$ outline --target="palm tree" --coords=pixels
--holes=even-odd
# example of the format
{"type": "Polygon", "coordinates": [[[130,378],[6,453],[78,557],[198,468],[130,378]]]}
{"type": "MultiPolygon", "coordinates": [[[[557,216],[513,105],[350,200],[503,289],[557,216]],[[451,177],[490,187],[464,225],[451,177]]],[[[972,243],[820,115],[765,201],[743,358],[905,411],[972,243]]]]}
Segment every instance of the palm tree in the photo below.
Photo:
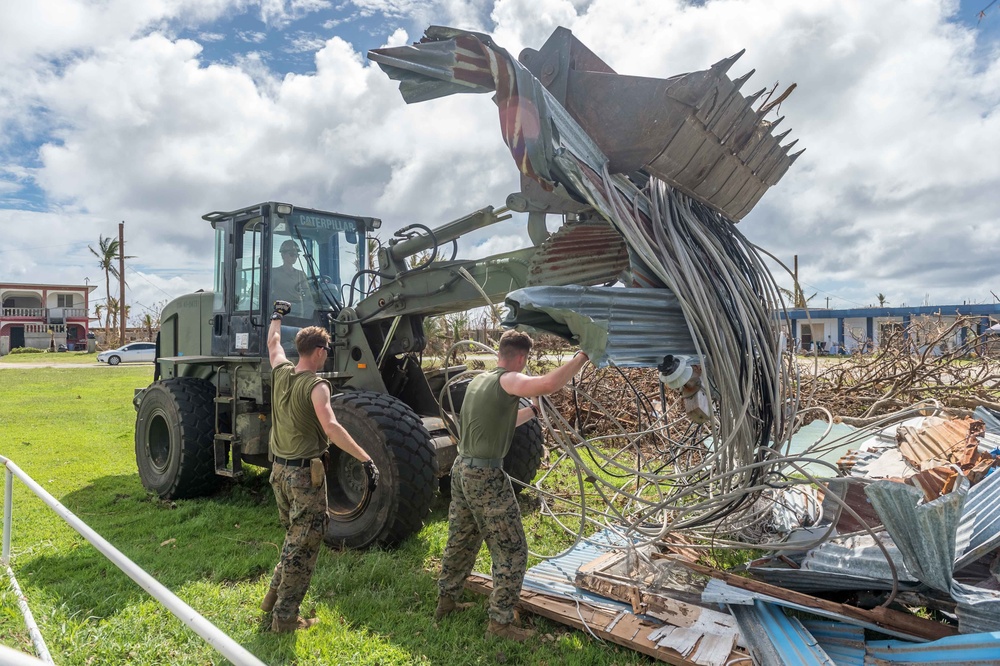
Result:
{"type": "MultiPolygon", "coordinates": [[[[88,245],[89,250],[99,259],[99,267],[104,271],[106,282],[106,300],[107,306],[105,310],[105,339],[107,342],[109,335],[109,326],[111,318],[110,276],[120,279],[118,267],[116,263],[119,253],[119,240],[111,237],[105,237],[99,235],[99,251],[88,245]]],[[[126,255],[125,259],[134,258],[126,255]]],[[[117,318],[117,308],[115,312],[117,318]]]]}
{"type": "MultiPolygon", "coordinates": [[[[108,300],[107,307],[107,314],[111,323],[111,327],[116,333],[116,335],[120,335],[118,323],[119,323],[119,316],[121,309],[121,305],[119,299],[112,297],[108,300]]],[[[127,320],[131,307],[127,305],[125,307],[125,320],[127,320]]],[[[125,344],[125,339],[118,340],[118,345],[125,344]]]]}
{"type": "MultiPolygon", "coordinates": [[[[106,308],[105,304],[97,303],[94,308],[96,317],[99,323],[101,322],[102,314],[106,308]]],[[[107,334],[105,334],[105,345],[107,342],[107,334]]],[[[107,329],[104,330],[107,331],[107,329]]]]}
{"type": "Polygon", "coordinates": [[[795,284],[794,291],[782,287],[778,287],[779,292],[788,300],[792,302],[792,308],[797,309],[804,309],[807,305],[819,292],[815,292],[808,297],[805,297],[803,292],[797,283],[795,284]]]}
{"type": "Polygon", "coordinates": [[[877,298],[880,307],[884,307],[888,302],[886,298],[882,293],[878,293],[876,298],[877,298]]]}
{"type": "Polygon", "coordinates": [[[153,320],[152,315],[148,312],[146,312],[141,319],[141,323],[142,327],[146,329],[147,333],[147,338],[150,342],[153,340],[152,333],[153,324],[153,320]]]}

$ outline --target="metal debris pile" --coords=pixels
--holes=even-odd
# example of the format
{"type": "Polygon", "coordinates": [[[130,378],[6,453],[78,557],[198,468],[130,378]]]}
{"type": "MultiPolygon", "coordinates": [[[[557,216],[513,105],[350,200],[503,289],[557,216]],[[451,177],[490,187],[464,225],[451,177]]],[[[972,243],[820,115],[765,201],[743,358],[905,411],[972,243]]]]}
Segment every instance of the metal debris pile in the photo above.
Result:
{"type": "MultiPolygon", "coordinates": [[[[768,529],[753,547],[771,552],[725,571],[700,564],[706,547],[714,549],[738,543],[722,537],[725,521],[717,525],[714,541],[700,529],[677,527],[667,510],[655,515],[666,522],[654,525],[649,510],[639,512],[648,520],[638,530],[620,507],[642,503],[598,491],[600,469],[594,462],[615,458],[614,454],[565,456],[591,487],[574,500],[545,491],[546,474],[536,482],[550,517],[572,532],[581,522],[568,519],[573,505],[582,524],[596,527],[574,534],[575,545],[529,570],[521,603],[527,609],[673,664],[725,665],[741,659],[760,664],[997,663],[1000,640],[1000,418],[981,408],[974,418],[951,418],[936,410],[928,415],[895,415],[892,422],[864,429],[816,422],[800,430],[792,444],[807,450],[825,446],[839,473],[770,490],[760,512],[769,514],[768,529]]],[[[647,445],[629,449],[627,457],[666,460],[647,445]]],[[[564,428],[574,416],[573,396],[560,402],[564,428]]],[[[472,589],[489,590],[489,582],[478,578],[470,582],[472,589]]]]}
{"type": "MultiPolygon", "coordinates": [[[[911,417],[946,417],[939,405],[913,404],[912,396],[893,394],[866,415],[879,418],[859,431],[833,422],[830,411],[801,395],[797,364],[781,352],[775,314],[784,304],[760,253],[735,226],[797,158],[766,114],[786,95],[753,107],[764,91],[744,97],[739,90],[750,74],[730,80],[727,75],[740,53],[705,70],[662,79],[621,76],[562,28],[538,52],[527,48],[516,60],[487,35],[432,26],[419,44],[375,50],[368,55],[394,80],[408,103],[464,92],[493,93],[503,137],[521,174],[522,191],[507,198],[510,208],[528,214],[528,233],[539,250],[531,270],[573,277],[557,288],[528,286],[509,294],[507,323],[561,335],[580,345],[601,369],[541,412],[553,456],[525,493],[539,501],[544,519],[566,532],[570,546],[557,553],[534,553],[545,561],[528,571],[522,607],[675,664],[766,664],[997,661],[1000,633],[1000,597],[996,559],[1000,521],[992,518],[1000,476],[986,431],[949,420],[906,422],[911,417]],[[743,563],[741,575],[697,563],[706,551],[744,558],[749,547],[769,557],[743,563]],[[563,228],[546,239],[545,214],[564,214],[563,228]],[[638,380],[625,367],[659,367],[659,378],[638,380]],[[624,242],[593,243],[594,234],[610,229],[624,242]],[[917,616],[906,606],[927,608],[943,621],[917,616]],[[572,267],[565,261],[577,245],[587,252],[572,267]],[[803,611],[821,619],[802,621],[785,610],[803,611]],[[612,392],[603,383],[616,375],[622,380],[612,392]],[[887,640],[872,640],[866,631],[880,632],[887,640]],[[871,477],[888,466],[889,478],[871,477]],[[910,428],[896,439],[899,422],[910,428]]],[[[469,586],[486,592],[490,581],[477,577],[469,586]]]]}

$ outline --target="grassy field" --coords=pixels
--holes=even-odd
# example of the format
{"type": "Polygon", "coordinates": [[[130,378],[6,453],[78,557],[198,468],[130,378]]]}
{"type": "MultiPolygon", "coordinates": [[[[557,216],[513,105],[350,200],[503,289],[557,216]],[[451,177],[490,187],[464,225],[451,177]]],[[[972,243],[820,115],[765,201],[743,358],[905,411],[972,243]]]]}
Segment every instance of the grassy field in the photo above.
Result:
{"type": "MultiPolygon", "coordinates": [[[[651,663],[638,653],[600,643],[539,617],[527,619],[544,635],[524,645],[484,638],[485,599],[473,596],[477,607],[434,626],[432,615],[436,599],[436,576],[446,536],[446,502],[439,497],[426,527],[396,551],[338,552],[323,549],[303,610],[320,618],[322,624],[309,632],[282,636],[266,633],[265,616],[256,608],[266,589],[283,535],[266,475],[260,472],[207,498],[166,503],[147,493],[138,481],[133,450],[133,388],[149,384],[153,369],[147,365],[106,369],[0,369],[0,452],[14,461],[60,501],[135,562],[267,664],[622,664],[651,663]]],[[[13,567],[56,664],[214,664],[226,661],[98,553],[19,482],[14,481],[13,567]]],[[[0,584],[0,643],[28,652],[33,650],[6,576],[0,584]]],[[[523,503],[530,544],[541,552],[555,552],[561,538],[536,522],[530,500],[523,503]]],[[[476,570],[488,571],[488,557],[483,549],[476,570]]]]}
{"type": "Polygon", "coordinates": [[[97,363],[97,353],[88,353],[84,351],[62,352],[53,352],[46,351],[39,353],[30,353],[8,354],[0,357],[0,366],[7,365],[36,364],[42,363],[63,364],[92,364],[97,363]]]}

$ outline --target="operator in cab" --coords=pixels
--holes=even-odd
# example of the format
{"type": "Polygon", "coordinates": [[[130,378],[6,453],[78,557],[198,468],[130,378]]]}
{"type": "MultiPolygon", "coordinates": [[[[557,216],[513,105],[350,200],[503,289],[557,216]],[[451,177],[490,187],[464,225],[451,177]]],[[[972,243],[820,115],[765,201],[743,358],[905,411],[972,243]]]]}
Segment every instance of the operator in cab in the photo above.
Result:
{"type": "Polygon", "coordinates": [[[282,633],[308,628],[319,622],[317,618],[305,619],[298,614],[310,582],[328,521],[328,502],[325,463],[329,441],[362,463],[368,482],[368,492],[373,492],[378,484],[379,472],[371,458],[339,423],[331,406],[331,389],[329,383],[315,374],[325,366],[332,339],[325,329],[315,326],[303,328],[296,334],[295,345],[299,355],[298,365],[294,365],[286,358],[281,343],[281,319],[291,311],[291,303],[276,300],[266,340],[271,364],[272,405],[272,425],[270,435],[270,455],[273,462],[270,480],[286,536],[269,590],[261,604],[261,610],[272,614],[271,631],[282,633]]]}
{"type": "Polygon", "coordinates": [[[448,514],[449,535],[442,559],[436,620],[473,605],[458,601],[484,539],[491,556],[494,588],[489,601],[487,635],[523,642],[535,632],[515,625],[514,607],[519,598],[527,563],[528,550],[519,509],[510,480],[501,465],[510,448],[516,427],[538,416],[537,402],[521,409],[520,398],[535,398],[555,392],[567,384],[590,359],[581,350],[566,364],[542,376],[529,376],[522,373],[532,346],[532,339],[526,333],[510,330],[501,335],[496,369],[479,375],[469,384],[461,407],[459,452],[451,471],[451,501],[448,514]]]}
{"type": "Polygon", "coordinates": [[[309,292],[308,281],[305,273],[296,266],[300,253],[300,249],[294,240],[288,239],[281,243],[279,251],[282,263],[272,269],[271,280],[271,293],[273,300],[278,300],[290,303],[292,307],[291,315],[302,316],[304,299],[309,292]]]}

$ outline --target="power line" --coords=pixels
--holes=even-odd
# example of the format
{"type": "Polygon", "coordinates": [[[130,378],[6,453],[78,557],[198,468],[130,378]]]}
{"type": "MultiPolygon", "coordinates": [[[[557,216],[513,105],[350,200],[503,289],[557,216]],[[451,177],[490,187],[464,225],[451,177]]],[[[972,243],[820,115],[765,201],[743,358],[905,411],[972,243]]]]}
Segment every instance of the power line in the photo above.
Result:
{"type": "MultiPolygon", "coordinates": [[[[162,293],[169,298],[173,298],[173,295],[172,295],[150,281],[143,275],[135,270],[135,269],[127,265],[126,269],[134,274],[138,276],[150,285],[158,290],[162,293]]],[[[130,292],[132,288],[126,285],[130,292]]]]}

